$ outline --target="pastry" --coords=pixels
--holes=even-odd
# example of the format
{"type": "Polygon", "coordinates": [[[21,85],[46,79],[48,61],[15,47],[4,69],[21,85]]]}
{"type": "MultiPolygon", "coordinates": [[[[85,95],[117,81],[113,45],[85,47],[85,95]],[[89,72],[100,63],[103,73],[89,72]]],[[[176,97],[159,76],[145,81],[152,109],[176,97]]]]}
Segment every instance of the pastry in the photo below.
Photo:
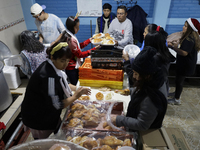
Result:
{"type": "Polygon", "coordinates": [[[77,136],[73,137],[74,138],[70,141],[76,144],[79,144],[82,138],[80,137],[82,136],[77,136]]]}
{"type": "Polygon", "coordinates": [[[101,146],[103,147],[96,149],[99,150],[113,150],[110,146],[106,145],[101,146]]]}
{"type": "Polygon", "coordinates": [[[118,93],[124,95],[130,95],[130,90],[129,89],[126,89],[122,90],[116,90],[113,92],[118,93]]]}
{"type": "Polygon", "coordinates": [[[88,137],[87,136],[83,136],[81,140],[80,139],[80,144],[78,145],[83,146],[83,144],[87,139],[88,137]]]}
{"type": "Polygon", "coordinates": [[[87,148],[87,149],[91,150],[96,147],[98,146],[96,139],[92,138],[90,138],[88,137],[83,143],[83,147],[87,148]]]}
{"type": "Polygon", "coordinates": [[[93,35],[93,38],[99,38],[103,35],[100,33],[93,35]]]}
{"type": "Polygon", "coordinates": [[[71,108],[71,112],[72,111],[78,110],[85,109],[85,106],[79,103],[74,104],[71,108]]]}
{"type": "Polygon", "coordinates": [[[67,141],[71,141],[72,139],[71,135],[70,137],[69,135],[66,140],[67,141]]]}
{"type": "Polygon", "coordinates": [[[93,43],[99,43],[103,40],[101,39],[95,39],[94,38],[93,43]]]}
{"type": "Polygon", "coordinates": [[[96,99],[99,100],[103,100],[104,96],[101,92],[98,92],[96,95],[96,99]]]}
{"type": "Polygon", "coordinates": [[[109,44],[113,45],[114,43],[114,41],[112,40],[110,40],[106,43],[109,44]]]}
{"type": "Polygon", "coordinates": [[[105,100],[111,100],[112,98],[112,93],[111,92],[107,94],[105,98],[105,100]]]}
{"type": "Polygon", "coordinates": [[[99,144],[103,145],[116,146],[122,146],[123,145],[123,141],[116,138],[117,137],[111,136],[107,136],[99,142],[101,143],[99,144]]]}
{"type": "Polygon", "coordinates": [[[113,40],[113,38],[109,36],[108,36],[104,39],[109,40],[113,40]]]}
{"type": "Polygon", "coordinates": [[[79,100],[90,100],[90,97],[88,96],[82,96],[77,99],[79,100]]]}
{"type": "Polygon", "coordinates": [[[67,125],[69,127],[77,127],[81,128],[82,127],[83,129],[83,123],[80,119],[76,118],[72,118],[67,125]]]}
{"type": "Polygon", "coordinates": [[[74,111],[74,113],[72,115],[73,118],[80,118],[84,115],[83,114],[87,112],[87,110],[85,109],[81,109],[83,110],[78,110],[74,111]]]}
{"type": "Polygon", "coordinates": [[[130,139],[125,139],[123,143],[123,146],[132,146],[131,141],[130,139]]]}
{"type": "Polygon", "coordinates": [[[105,92],[107,91],[111,91],[111,88],[106,87],[102,87],[97,90],[105,92]]]}
{"type": "Polygon", "coordinates": [[[55,144],[48,150],[71,150],[71,148],[64,144],[55,144]]]}
{"type": "Polygon", "coordinates": [[[107,37],[111,35],[109,33],[105,33],[105,37],[107,37]]]}

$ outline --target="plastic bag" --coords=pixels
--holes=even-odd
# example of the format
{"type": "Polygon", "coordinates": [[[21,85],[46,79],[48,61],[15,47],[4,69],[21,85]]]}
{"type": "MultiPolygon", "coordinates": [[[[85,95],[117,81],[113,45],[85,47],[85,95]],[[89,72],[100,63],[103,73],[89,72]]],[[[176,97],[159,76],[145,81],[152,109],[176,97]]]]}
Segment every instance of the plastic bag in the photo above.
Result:
{"type": "Polygon", "coordinates": [[[114,106],[116,102],[115,102],[111,103],[111,104],[107,112],[106,116],[106,120],[109,126],[113,127],[111,128],[121,131],[125,131],[123,129],[119,128],[112,124],[111,117],[111,113],[113,109],[113,105],[114,106]]]}

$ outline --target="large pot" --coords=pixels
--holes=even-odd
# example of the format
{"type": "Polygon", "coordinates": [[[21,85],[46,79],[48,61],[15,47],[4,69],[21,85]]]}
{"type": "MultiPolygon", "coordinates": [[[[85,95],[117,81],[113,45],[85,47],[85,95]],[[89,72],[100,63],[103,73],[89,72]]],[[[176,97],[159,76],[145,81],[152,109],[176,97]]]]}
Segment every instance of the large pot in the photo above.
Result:
{"type": "Polygon", "coordinates": [[[12,102],[12,96],[11,94],[8,86],[4,76],[3,71],[4,64],[0,61],[0,112],[1,112],[7,108],[9,107],[12,102]]]}

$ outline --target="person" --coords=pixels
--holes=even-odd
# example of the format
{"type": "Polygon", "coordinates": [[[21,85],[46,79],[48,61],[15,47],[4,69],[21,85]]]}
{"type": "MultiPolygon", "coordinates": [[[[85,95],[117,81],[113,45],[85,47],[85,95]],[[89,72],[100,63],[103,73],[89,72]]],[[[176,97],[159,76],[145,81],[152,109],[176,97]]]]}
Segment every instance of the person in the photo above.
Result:
{"type": "Polygon", "coordinates": [[[167,106],[167,100],[163,93],[161,89],[164,83],[164,78],[161,69],[157,66],[155,58],[157,51],[156,49],[150,46],[146,46],[136,57],[132,64],[131,64],[133,72],[134,84],[134,90],[131,94],[131,100],[129,103],[126,116],[122,116],[120,115],[111,117],[111,122],[118,127],[123,127],[130,131],[135,131],[152,129],[156,129],[161,127],[166,112],[167,106]]]}
{"type": "Polygon", "coordinates": [[[185,23],[183,27],[183,33],[178,45],[177,44],[172,42],[168,42],[168,47],[172,48],[177,54],[176,57],[176,67],[175,92],[168,94],[173,97],[172,99],[168,99],[168,103],[171,104],[180,105],[181,103],[180,97],[182,92],[183,88],[184,81],[187,76],[190,76],[194,74],[196,66],[197,58],[197,53],[199,52],[200,48],[200,41],[198,31],[199,21],[193,18],[188,18],[185,22],[185,23]]]}
{"type": "Polygon", "coordinates": [[[35,140],[36,139],[40,139],[47,138],[52,132],[56,133],[59,126],[61,122],[60,116],[63,108],[65,108],[77,99],[83,94],[89,95],[91,91],[89,88],[79,87],[76,91],[76,86],[67,83],[67,76],[63,70],[65,69],[68,64],[72,54],[68,46],[67,42],[58,42],[53,44],[50,48],[47,49],[48,59],[40,65],[32,75],[28,83],[26,90],[24,99],[22,103],[21,110],[22,120],[27,129],[29,128],[35,140]],[[74,95],[71,91],[75,91],[74,95]]]}
{"type": "Polygon", "coordinates": [[[155,56],[156,64],[161,68],[163,72],[166,85],[166,97],[168,96],[169,86],[168,73],[170,65],[170,63],[175,61],[175,57],[170,53],[168,47],[166,45],[166,40],[164,36],[158,31],[153,31],[155,32],[149,32],[145,37],[145,46],[150,46],[154,47],[157,51],[156,55],[155,56]]]}
{"type": "MultiPolygon", "coordinates": [[[[144,35],[144,40],[145,38],[145,36],[149,33],[151,33],[157,31],[162,35],[164,36],[162,37],[166,39],[165,40],[167,40],[168,33],[165,31],[164,30],[162,27],[155,24],[150,24],[146,26],[144,30],[143,37],[144,35]]],[[[145,40],[144,41],[143,39],[142,45],[140,49],[141,50],[144,48],[145,40]]],[[[166,41],[166,45],[167,45],[167,41],[166,41]]]]}
{"type": "Polygon", "coordinates": [[[37,69],[39,65],[47,59],[46,49],[43,45],[43,44],[39,42],[37,38],[36,38],[34,33],[28,30],[24,30],[26,31],[21,32],[20,37],[20,42],[23,50],[20,53],[20,57],[22,61],[22,64],[19,66],[22,72],[29,78],[30,78],[34,71],[37,69]]]}
{"type": "Polygon", "coordinates": [[[127,10],[126,6],[122,5],[117,7],[117,18],[114,19],[111,23],[109,27],[108,32],[110,35],[114,37],[115,41],[115,48],[118,49],[123,49],[126,45],[131,44],[133,44],[132,25],[131,21],[126,17],[127,15],[127,10]]]}
{"type": "Polygon", "coordinates": [[[35,19],[35,23],[37,27],[39,34],[39,41],[42,43],[46,44],[50,44],[52,45],[59,40],[62,35],[62,32],[66,30],[66,29],[62,22],[60,18],[59,19],[56,15],[49,13],[47,13],[43,10],[47,7],[44,5],[41,6],[37,3],[36,3],[32,5],[30,9],[32,15],[35,19]]]}
{"type": "Polygon", "coordinates": [[[109,27],[109,26],[112,21],[116,16],[112,13],[111,14],[112,7],[109,3],[105,3],[103,6],[103,14],[102,16],[97,18],[96,23],[96,25],[95,34],[100,33],[107,33],[107,31],[109,27]]]}
{"type": "MultiPolygon", "coordinates": [[[[67,29],[64,36],[63,35],[62,40],[65,35],[66,37],[66,32],[72,37],[71,40],[71,46],[70,48],[72,52],[72,56],[69,62],[69,64],[65,70],[67,75],[69,79],[71,84],[76,85],[78,81],[79,76],[78,73],[78,69],[81,64],[81,58],[84,58],[90,55],[91,54],[91,50],[96,50],[100,48],[100,45],[98,45],[91,49],[83,52],[80,50],[85,47],[90,43],[91,43],[92,38],[90,38],[81,43],[80,44],[75,34],[77,34],[79,30],[79,27],[80,23],[78,17],[79,16],[69,16],[66,21],[66,25],[67,29]]],[[[65,37],[64,40],[65,42],[65,37]]]]}

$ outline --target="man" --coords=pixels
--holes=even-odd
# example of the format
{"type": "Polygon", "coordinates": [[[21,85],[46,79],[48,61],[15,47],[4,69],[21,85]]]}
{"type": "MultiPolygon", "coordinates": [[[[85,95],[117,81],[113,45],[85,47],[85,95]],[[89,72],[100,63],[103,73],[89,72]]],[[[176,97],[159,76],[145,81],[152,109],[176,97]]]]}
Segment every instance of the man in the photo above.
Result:
{"type": "Polygon", "coordinates": [[[59,40],[62,35],[62,32],[66,30],[65,27],[60,19],[56,15],[44,12],[44,9],[47,7],[44,5],[41,6],[37,3],[35,3],[31,8],[30,10],[32,15],[35,19],[35,23],[37,27],[39,34],[39,41],[42,43],[46,44],[50,44],[52,45],[59,40]]]}
{"type": "Polygon", "coordinates": [[[117,18],[116,18],[112,21],[108,30],[108,33],[112,35],[115,39],[115,48],[119,49],[123,49],[126,45],[131,44],[133,44],[132,26],[132,24],[130,20],[126,17],[127,15],[127,8],[125,6],[121,5],[122,6],[118,6],[117,11],[117,18]]]}
{"type": "Polygon", "coordinates": [[[114,13],[111,13],[112,7],[109,3],[105,3],[103,6],[103,14],[102,16],[97,18],[96,25],[96,27],[95,34],[100,33],[107,33],[107,31],[109,27],[110,24],[115,17],[116,17],[114,13]]]}

